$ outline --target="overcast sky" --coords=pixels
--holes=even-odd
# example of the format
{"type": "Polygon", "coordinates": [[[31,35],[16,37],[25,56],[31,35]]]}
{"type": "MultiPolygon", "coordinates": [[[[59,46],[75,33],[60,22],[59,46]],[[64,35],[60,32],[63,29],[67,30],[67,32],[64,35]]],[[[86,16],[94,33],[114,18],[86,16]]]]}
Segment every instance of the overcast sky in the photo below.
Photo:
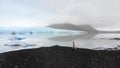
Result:
{"type": "Polygon", "coordinates": [[[14,27],[25,27],[40,26],[44,26],[55,23],[63,23],[65,22],[77,24],[89,24],[95,27],[102,28],[109,28],[113,29],[118,28],[120,27],[120,0],[0,0],[0,27],[14,27]]]}

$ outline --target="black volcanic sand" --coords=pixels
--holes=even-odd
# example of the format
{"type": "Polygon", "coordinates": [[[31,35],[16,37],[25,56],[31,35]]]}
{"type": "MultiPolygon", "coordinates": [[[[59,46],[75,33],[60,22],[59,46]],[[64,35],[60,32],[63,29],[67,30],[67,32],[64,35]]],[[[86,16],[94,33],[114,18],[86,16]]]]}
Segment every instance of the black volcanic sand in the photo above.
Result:
{"type": "Polygon", "coordinates": [[[120,51],[118,50],[114,51],[100,50],[94,50],[84,49],[76,48],[78,49],[73,49],[69,47],[62,47],[58,46],[55,46],[51,47],[44,47],[36,49],[32,49],[16,51],[0,54],[0,68],[120,68],[120,51]]]}

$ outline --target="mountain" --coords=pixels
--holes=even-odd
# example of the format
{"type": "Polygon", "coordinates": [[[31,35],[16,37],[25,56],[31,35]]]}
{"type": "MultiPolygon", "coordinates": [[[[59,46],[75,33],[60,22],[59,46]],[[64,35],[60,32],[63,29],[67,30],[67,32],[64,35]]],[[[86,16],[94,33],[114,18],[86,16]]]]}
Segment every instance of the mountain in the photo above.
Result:
{"type": "Polygon", "coordinates": [[[53,28],[59,29],[72,30],[81,31],[85,31],[89,33],[89,34],[93,34],[104,33],[102,34],[107,33],[120,33],[120,31],[99,31],[92,27],[93,26],[87,25],[76,25],[68,23],[63,23],[61,24],[54,24],[48,25],[48,27],[53,28]]]}
{"type": "Polygon", "coordinates": [[[77,25],[77,26],[85,31],[89,32],[90,34],[90,32],[95,33],[100,32],[91,26],[89,25],[77,25]]]}
{"type": "Polygon", "coordinates": [[[63,29],[72,30],[81,31],[79,30],[83,31],[84,31],[84,30],[80,28],[73,24],[68,23],[64,23],[62,24],[56,24],[48,25],[47,27],[59,29],[63,29]]]}
{"type": "Polygon", "coordinates": [[[65,23],[61,24],[54,24],[47,26],[51,28],[61,29],[72,30],[80,31],[93,32],[91,33],[96,32],[94,33],[98,32],[98,31],[89,25],[76,25],[68,23],[65,23]]]}

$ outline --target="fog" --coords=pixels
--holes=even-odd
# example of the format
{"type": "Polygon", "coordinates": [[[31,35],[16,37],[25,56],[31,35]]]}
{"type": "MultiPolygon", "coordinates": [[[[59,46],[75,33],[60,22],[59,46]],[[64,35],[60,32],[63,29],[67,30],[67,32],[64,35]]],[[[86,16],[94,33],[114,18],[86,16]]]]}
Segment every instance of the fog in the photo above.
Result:
{"type": "Polygon", "coordinates": [[[64,22],[75,24],[87,24],[99,29],[104,30],[104,29],[111,30],[115,30],[119,28],[120,26],[119,21],[120,23],[120,7],[119,9],[120,4],[119,0],[0,0],[0,20],[0,27],[31,27],[42,26],[46,26],[50,24],[61,23],[66,23],[64,22]]]}

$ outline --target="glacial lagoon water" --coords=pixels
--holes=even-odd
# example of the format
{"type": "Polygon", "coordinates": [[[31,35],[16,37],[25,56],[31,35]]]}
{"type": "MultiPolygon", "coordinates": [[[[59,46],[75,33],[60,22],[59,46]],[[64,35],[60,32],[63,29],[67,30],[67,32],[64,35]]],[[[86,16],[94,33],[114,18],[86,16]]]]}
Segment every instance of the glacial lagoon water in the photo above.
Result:
{"type": "Polygon", "coordinates": [[[85,32],[77,31],[72,31],[62,30],[47,28],[43,27],[45,28],[28,28],[20,29],[22,28],[12,29],[4,29],[0,30],[0,53],[2,53],[12,51],[24,49],[29,49],[43,47],[49,47],[55,45],[65,46],[68,47],[72,47],[72,42],[74,41],[76,45],[76,47],[81,48],[86,48],[91,49],[100,47],[109,48],[116,47],[114,46],[120,45],[120,40],[110,40],[113,38],[120,38],[120,34],[89,34],[85,32]],[[14,31],[16,33],[15,35],[11,35],[11,33],[14,31]]]}

